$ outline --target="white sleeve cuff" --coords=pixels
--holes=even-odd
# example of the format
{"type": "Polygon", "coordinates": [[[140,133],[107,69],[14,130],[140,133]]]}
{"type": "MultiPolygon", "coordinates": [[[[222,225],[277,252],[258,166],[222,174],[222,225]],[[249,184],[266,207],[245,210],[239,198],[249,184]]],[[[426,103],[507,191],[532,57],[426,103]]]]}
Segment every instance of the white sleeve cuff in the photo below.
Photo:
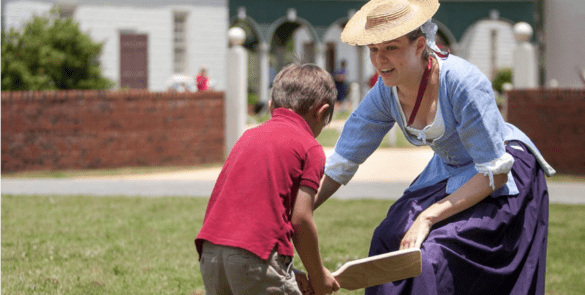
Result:
{"type": "Polygon", "coordinates": [[[341,184],[346,185],[351,179],[357,171],[359,164],[353,162],[347,159],[335,152],[328,156],[325,166],[325,174],[337,182],[341,184]]]}
{"type": "Polygon", "coordinates": [[[490,187],[495,191],[495,186],[493,176],[495,174],[508,174],[511,170],[512,166],[514,162],[514,158],[508,153],[504,153],[501,157],[492,161],[480,164],[475,165],[476,170],[484,175],[489,177],[490,187]]]}

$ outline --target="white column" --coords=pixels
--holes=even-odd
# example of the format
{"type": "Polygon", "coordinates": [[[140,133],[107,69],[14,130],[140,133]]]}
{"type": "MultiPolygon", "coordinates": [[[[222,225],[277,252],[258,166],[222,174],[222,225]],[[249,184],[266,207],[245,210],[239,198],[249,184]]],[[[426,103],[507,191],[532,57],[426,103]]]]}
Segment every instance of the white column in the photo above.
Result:
{"type": "Polygon", "coordinates": [[[315,46],[315,64],[323,69],[326,69],[326,46],[325,44],[321,42],[317,42],[315,46]]]}
{"type": "Polygon", "coordinates": [[[356,46],[357,56],[357,81],[359,84],[360,102],[366,94],[367,92],[365,85],[365,81],[364,76],[365,69],[364,56],[365,56],[364,51],[364,46],[356,46]]]}
{"type": "Polygon", "coordinates": [[[259,46],[260,55],[259,62],[260,71],[259,92],[259,101],[266,103],[268,102],[268,90],[270,82],[269,71],[269,45],[263,41],[259,46]]]}
{"type": "Polygon", "coordinates": [[[227,52],[226,62],[227,66],[226,71],[226,83],[227,85],[225,95],[225,156],[227,156],[238,139],[244,133],[247,115],[247,51],[241,46],[245,38],[245,34],[244,30],[238,27],[234,27],[228,30],[228,36],[229,40],[232,45],[227,52]]]}
{"type": "Polygon", "coordinates": [[[502,115],[505,121],[508,121],[508,92],[514,88],[512,83],[507,82],[502,85],[502,89],[504,94],[503,96],[504,100],[502,106],[502,111],[501,109],[502,115]]]}
{"type": "Polygon", "coordinates": [[[533,33],[531,26],[527,23],[523,22],[519,22],[514,26],[514,30],[518,44],[514,54],[513,76],[512,80],[514,88],[533,88],[537,87],[537,63],[535,50],[533,45],[529,41],[533,33]]]}
{"type": "Polygon", "coordinates": [[[397,124],[394,124],[394,125],[390,130],[388,133],[388,142],[389,146],[394,147],[397,145],[397,128],[398,130],[397,124]]]}
{"type": "Polygon", "coordinates": [[[349,97],[351,101],[351,109],[352,111],[356,110],[361,100],[360,85],[356,82],[354,82],[350,84],[350,86],[349,97]]]}

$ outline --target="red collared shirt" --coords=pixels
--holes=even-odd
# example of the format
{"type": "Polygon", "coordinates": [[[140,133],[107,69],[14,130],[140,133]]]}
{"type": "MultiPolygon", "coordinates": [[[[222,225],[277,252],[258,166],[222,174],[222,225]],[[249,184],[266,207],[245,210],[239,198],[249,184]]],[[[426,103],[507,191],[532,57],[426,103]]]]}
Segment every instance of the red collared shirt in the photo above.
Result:
{"type": "Polygon", "coordinates": [[[315,139],[309,126],[301,116],[291,110],[280,108],[274,110],[272,119],[261,125],[245,132],[236,143],[226,161],[219,176],[209,201],[202,228],[195,241],[199,254],[201,254],[201,241],[206,240],[215,244],[245,249],[266,260],[276,245],[280,255],[294,256],[294,250],[291,239],[294,232],[291,222],[293,205],[300,186],[306,186],[318,190],[324,168],[325,158],[323,148],[315,139]]]}

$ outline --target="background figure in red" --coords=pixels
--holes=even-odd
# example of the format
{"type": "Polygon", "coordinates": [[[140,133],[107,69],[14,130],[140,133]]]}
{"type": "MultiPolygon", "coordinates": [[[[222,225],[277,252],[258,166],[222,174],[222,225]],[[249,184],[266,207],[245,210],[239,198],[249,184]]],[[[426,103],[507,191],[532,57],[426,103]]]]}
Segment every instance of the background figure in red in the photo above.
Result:
{"type": "Polygon", "coordinates": [[[199,91],[204,90],[208,90],[209,88],[209,76],[207,76],[207,70],[205,66],[203,66],[200,71],[199,74],[197,74],[196,78],[197,88],[199,91]]]}
{"type": "Polygon", "coordinates": [[[376,72],[375,72],[370,76],[369,83],[369,87],[372,88],[376,83],[378,81],[379,75],[376,70],[376,72]]]}

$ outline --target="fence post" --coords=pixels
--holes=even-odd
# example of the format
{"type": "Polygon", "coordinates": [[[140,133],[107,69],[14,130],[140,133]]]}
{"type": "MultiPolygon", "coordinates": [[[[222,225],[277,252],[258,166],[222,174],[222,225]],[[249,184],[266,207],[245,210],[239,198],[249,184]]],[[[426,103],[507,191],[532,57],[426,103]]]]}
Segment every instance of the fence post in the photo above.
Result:
{"type": "Polygon", "coordinates": [[[513,74],[512,80],[514,88],[537,88],[537,64],[535,50],[533,45],[529,41],[533,33],[532,27],[528,23],[520,22],[515,24],[513,28],[518,44],[514,53],[513,74]]]}
{"type": "Polygon", "coordinates": [[[506,122],[508,121],[509,101],[509,97],[508,92],[514,88],[513,84],[507,82],[502,85],[503,99],[501,112],[503,117],[506,122]]]}
{"type": "Polygon", "coordinates": [[[351,110],[354,111],[356,110],[361,100],[360,85],[358,82],[351,82],[349,86],[349,96],[351,104],[351,110]]]}
{"type": "Polygon", "coordinates": [[[269,100],[268,95],[269,86],[272,81],[270,81],[271,77],[270,76],[269,49],[269,45],[265,42],[261,42],[259,45],[260,56],[259,63],[259,74],[260,72],[259,78],[260,82],[259,83],[259,97],[258,102],[264,103],[267,105],[269,100]]]}
{"type": "Polygon", "coordinates": [[[228,36],[231,47],[228,48],[226,62],[226,76],[225,109],[225,158],[228,155],[238,139],[244,133],[247,116],[247,53],[242,45],[245,39],[245,34],[244,30],[238,27],[234,27],[228,30],[228,36]]]}

